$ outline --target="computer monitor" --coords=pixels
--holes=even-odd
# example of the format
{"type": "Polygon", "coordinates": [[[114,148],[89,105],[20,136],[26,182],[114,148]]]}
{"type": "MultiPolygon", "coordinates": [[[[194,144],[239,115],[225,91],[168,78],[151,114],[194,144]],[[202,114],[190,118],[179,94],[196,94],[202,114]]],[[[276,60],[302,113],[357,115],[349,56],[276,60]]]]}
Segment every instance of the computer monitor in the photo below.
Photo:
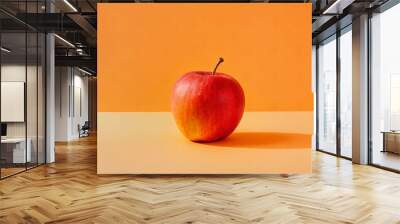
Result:
{"type": "Polygon", "coordinates": [[[5,123],[1,123],[1,134],[2,138],[3,136],[7,136],[7,124],[5,123]]]}

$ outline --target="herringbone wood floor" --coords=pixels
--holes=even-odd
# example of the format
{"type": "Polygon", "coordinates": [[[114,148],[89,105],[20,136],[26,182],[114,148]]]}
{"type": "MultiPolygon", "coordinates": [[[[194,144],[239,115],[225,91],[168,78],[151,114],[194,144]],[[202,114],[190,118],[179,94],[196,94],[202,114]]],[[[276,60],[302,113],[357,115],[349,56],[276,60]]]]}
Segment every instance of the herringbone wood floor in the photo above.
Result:
{"type": "Polygon", "coordinates": [[[314,153],[314,173],[307,175],[291,175],[287,177],[276,175],[233,175],[218,176],[214,175],[172,176],[96,176],[96,143],[94,137],[79,141],[57,145],[57,163],[40,167],[7,179],[0,181],[0,223],[174,223],[351,223],[400,223],[400,175],[371,167],[354,165],[348,161],[320,153],[314,153]]]}

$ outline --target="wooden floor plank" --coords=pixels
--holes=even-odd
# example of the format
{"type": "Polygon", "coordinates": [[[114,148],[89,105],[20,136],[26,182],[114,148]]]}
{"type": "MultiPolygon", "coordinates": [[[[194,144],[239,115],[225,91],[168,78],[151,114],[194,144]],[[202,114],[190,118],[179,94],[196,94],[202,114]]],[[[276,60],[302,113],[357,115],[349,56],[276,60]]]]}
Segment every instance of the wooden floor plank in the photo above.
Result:
{"type": "Polygon", "coordinates": [[[108,175],[100,176],[96,174],[96,140],[94,136],[65,144],[56,144],[56,163],[43,166],[0,181],[0,223],[400,223],[400,175],[368,166],[355,165],[348,161],[318,152],[313,153],[313,173],[306,175],[141,175],[108,175]]]}

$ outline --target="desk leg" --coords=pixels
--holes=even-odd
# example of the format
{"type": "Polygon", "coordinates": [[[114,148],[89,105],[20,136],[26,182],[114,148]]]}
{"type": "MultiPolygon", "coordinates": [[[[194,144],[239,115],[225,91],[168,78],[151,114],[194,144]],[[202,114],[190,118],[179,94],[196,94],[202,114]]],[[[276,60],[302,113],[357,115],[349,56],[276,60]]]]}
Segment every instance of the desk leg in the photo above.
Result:
{"type": "Polygon", "coordinates": [[[383,148],[381,152],[386,152],[386,134],[385,133],[381,133],[383,134],[383,148]]]}

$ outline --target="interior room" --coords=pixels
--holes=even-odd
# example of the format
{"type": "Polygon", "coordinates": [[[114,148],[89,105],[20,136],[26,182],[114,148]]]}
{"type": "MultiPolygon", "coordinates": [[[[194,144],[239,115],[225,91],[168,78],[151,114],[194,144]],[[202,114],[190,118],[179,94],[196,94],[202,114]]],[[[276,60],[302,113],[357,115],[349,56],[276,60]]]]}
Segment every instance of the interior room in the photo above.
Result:
{"type": "Polygon", "coordinates": [[[2,138],[1,149],[1,178],[6,177],[35,167],[45,162],[45,118],[44,114],[45,106],[44,99],[45,101],[45,76],[43,68],[45,63],[44,53],[45,35],[32,30],[25,30],[25,32],[16,32],[2,33],[1,38],[2,47],[1,86],[1,134],[2,138]]]}
{"type": "Polygon", "coordinates": [[[400,49],[400,2],[396,0],[155,0],[1,0],[0,5],[0,223],[303,223],[400,223],[400,108],[400,65],[398,61],[400,49]]]}
{"type": "Polygon", "coordinates": [[[397,5],[383,13],[375,15],[371,21],[371,27],[372,37],[371,50],[375,52],[372,56],[372,68],[371,76],[372,80],[371,93],[371,115],[372,155],[371,162],[379,166],[383,166],[392,169],[399,170],[400,158],[398,148],[398,132],[400,127],[399,112],[399,101],[397,100],[400,95],[399,88],[399,74],[400,68],[394,59],[399,49],[397,45],[393,43],[400,34],[392,31],[391,27],[395,26],[393,22],[400,19],[400,7],[397,5]]]}

